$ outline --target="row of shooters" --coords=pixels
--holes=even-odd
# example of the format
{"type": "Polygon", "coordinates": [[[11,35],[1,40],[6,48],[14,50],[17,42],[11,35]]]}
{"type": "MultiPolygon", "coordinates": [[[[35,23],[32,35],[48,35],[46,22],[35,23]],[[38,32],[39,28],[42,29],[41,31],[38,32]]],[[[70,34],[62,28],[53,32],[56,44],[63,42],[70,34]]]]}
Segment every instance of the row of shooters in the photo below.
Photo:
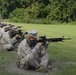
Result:
{"type": "Polygon", "coordinates": [[[27,32],[25,33],[24,31],[23,33],[21,29],[17,29],[20,28],[21,28],[21,26],[17,26],[10,24],[6,24],[3,22],[1,22],[0,25],[0,42],[2,46],[2,49],[10,51],[15,50],[16,50],[16,49],[21,41],[23,40],[25,35],[27,32]]]}
{"type": "MultiPolygon", "coordinates": [[[[17,27],[13,25],[9,24],[0,23],[0,39],[2,47],[4,50],[12,51],[13,50],[17,50],[17,56],[16,65],[20,68],[28,70],[31,68],[33,68],[37,71],[42,72],[47,72],[49,68],[49,57],[45,47],[43,44],[43,42],[41,42],[35,43],[38,38],[38,35],[36,31],[35,30],[31,30],[27,32],[24,32],[24,33],[20,30],[16,29],[21,27],[19,26],[17,27]],[[24,39],[25,34],[27,34],[27,38],[24,39]]],[[[47,46],[49,43],[47,40],[46,42],[47,46]]],[[[44,38],[43,36],[42,38],[44,38]]],[[[50,67],[51,69],[51,66],[50,67]]]]}

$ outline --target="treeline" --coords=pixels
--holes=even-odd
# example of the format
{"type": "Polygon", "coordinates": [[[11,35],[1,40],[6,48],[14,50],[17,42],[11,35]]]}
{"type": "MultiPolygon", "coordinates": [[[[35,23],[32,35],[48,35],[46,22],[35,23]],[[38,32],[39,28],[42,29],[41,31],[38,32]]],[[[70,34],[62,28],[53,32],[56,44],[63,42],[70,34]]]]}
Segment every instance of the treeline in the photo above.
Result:
{"type": "Polygon", "coordinates": [[[0,18],[6,19],[7,18],[11,21],[18,22],[33,23],[45,23],[45,24],[47,23],[60,22],[60,23],[67,22],[67,23],[73,21],[75,21],[76,19],[76,0],[0,0],[0,18]]]}

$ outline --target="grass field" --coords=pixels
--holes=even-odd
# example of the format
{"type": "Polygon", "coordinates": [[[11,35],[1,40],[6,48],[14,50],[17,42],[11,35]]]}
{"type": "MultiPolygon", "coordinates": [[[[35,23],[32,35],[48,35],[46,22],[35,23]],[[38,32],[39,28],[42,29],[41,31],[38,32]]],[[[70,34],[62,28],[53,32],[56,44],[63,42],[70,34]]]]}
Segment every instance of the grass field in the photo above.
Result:
{"type": "MultiPolygon", "coordinates": [[[[52,70],[46,75],[76,75],[76,25],[66,25],[68,24],[64,25],[63,24],[59,25],[51,25],[35,24],[31,24],[17,23],[13,23],[11,24],[22,26],[22,30],[24,31],[33,30],[37,30],[40,37],[42,34],[43,36],[46,35],[48,39],[49,38],[56,38],[64,36],[65,38],[69,37],[73,39],[69,40],[65,40],[64,42],[51,42],[47,50],[47,51],[49,54],[49,59],[52,63],[53,70],[52,70]]],[[[12,53],[14,52],[9,52],[1,50],[0,51],[0,75],[15,75],[17,74],[6,72],[8,71],[4,68],[6,67],[5,65],[10,63],[14,61],[15,61],[16,57],[16,54],[12,53]]]]}

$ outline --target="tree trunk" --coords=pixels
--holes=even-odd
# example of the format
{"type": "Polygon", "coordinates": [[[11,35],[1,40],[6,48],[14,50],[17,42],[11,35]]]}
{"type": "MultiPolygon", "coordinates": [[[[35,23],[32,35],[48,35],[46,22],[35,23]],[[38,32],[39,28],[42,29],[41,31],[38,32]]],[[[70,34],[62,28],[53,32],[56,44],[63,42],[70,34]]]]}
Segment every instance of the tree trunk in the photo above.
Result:
{"type": "Polygon", "coordinates": [[[75,11],[73,14],[73,19],[75,22],[75,11]]]}
{"type": "Polygon", "coordinates": [[[0,12],[0,20],[1,18],[1,10],[0,12]]]}

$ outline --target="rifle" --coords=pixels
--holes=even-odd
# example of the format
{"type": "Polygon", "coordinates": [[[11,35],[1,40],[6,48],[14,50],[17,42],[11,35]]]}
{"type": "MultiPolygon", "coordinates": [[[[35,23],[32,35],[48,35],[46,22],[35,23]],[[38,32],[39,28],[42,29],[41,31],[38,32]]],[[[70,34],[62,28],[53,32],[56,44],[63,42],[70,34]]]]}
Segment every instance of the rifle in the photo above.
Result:
{"type": "Polygon", "coordinates": [[[36,42],[42,42],[46,41],[53,42],[57,42],[65,40],[70,40],[72,38],[64,38],[64,36],[61,38],[48,38],[47,40],[46,36],[41,36],[38,38],[42,38],[36,42]]]}
{"type": "Polygon", "coordinates": [[[71,40],[71,38],[64,38],[64,36],[61,38],[46,38],[46,36],[42,36],[38,37],[41,39],[35,41],[33,44],[35,44],[39,42],[43,42],[43,45],[46,49],[48,46],[48,44],[46,44],[46,41],[53,42],[57,42],[65,40],[71,40]]]}
{"type": "Polygon", "coordinates": [[[0,24],[0,26],[1,28],[7,25],[5,24],[0,24]]]}
{"type": "Polygon", "coordinates": [[[18,42],[23,40],[24,39],[22,30],[16,30],[16,32],[15,30],[13,34],[12,32],[13,36],[13,37],[17,34],[19,34],[19,37],[17,38],[18,42]]]}
{"type": "MultiPolygon", "coordinates": [[[[12,30],[11,34],[11,38],[12,38],[17,34],[19,34],[19,37],[17,39],[18,42],[21,42],[24,38],[23,33],[21,29],[17,30],[12,30]]],[[[24,32],[24,34],[27,34],[27,32],[24,32]]]]}

